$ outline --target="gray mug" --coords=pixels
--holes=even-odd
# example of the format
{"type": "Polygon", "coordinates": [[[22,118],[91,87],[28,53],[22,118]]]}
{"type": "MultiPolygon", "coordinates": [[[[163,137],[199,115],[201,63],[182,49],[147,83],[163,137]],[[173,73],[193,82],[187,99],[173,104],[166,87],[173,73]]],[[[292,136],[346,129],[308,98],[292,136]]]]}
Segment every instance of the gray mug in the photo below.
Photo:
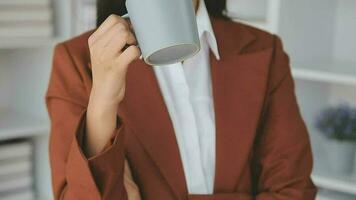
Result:
{"type": "Polygon", "coordinates": [[[145,62],[150,65],[166,65],[184,61],[199,52],[200,48],[200,42],[198,34],[197,24],[195,16],[195,12],[192,0],[126,0],[126,6],[128,13],[122,17],[130,19],[134,31],[145,62]]]}

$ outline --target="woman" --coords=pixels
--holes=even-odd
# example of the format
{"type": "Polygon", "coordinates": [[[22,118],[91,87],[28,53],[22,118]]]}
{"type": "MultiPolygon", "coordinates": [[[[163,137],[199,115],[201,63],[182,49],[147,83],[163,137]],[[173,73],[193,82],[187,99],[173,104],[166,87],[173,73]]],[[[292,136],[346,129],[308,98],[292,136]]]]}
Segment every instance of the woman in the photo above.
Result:
{"type": "Polygon", "coordinates": [[[294,92],[294,85],[287,56],[278,37],[248,26],[233,22],[222,15],[226,2],[221,0],[194,1],[202,49],[195,57],[168,67],[147,66],[139,57],[140,51],[129,24],[119,16],[126,12],[123,0],[101,0],[98,4],[98,28],[56,46],[52,71],[46,101],[52,124],[50,144],[50,156],[55,199],[94,199],[136,199],[169,200],[173,199],[220,200],[310,200],[315,198],[316,189],[311,180],[312,159],[308,133],[299,111],[294,92]]]}

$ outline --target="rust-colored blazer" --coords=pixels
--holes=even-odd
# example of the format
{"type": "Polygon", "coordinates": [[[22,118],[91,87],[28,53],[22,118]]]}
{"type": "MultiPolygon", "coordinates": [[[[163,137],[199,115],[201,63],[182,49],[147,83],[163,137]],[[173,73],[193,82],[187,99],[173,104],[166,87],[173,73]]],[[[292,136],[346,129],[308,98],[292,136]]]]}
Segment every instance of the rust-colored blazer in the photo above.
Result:
{"type": "Polygon", "coordinates": [[[276,36],[248,26],[211,17],[221,56],[220,62],[211,55],[211,66],[214,106],[216,117],[216,172],[213,195],[188,195],[184,174],[173,127],[152,68],[140,60],[134,61],[128,70],[126,96],[119,106],[118,112],[119,122],[112,141],[102,153],[92,158],[86,158],[81,150],[81,140],[85,132],[85,115],[92,83],[90,64],[90,57],[87,41],[92,31],[57,45],[55,49],[53,65],[46,101],[51,120],[50,158],[55,199],[74,200],[127,200],[127,194],[123,184],[124,157],[129,162],[134,180],[138,186],[143,200],[300,200],[311,200],[315,198],[316,190],[310,178],[312,167],[312,157],[308,133],[297,104],[288,56],[284,51],[280,39],[276,36]]]}

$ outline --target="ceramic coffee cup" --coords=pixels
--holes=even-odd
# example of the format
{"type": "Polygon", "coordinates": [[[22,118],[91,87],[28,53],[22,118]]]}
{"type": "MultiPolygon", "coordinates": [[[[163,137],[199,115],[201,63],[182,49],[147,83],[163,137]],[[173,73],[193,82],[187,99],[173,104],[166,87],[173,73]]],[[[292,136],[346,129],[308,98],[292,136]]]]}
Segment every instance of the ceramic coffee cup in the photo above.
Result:
{"type": "Polygon", "coordinates": [[[200,49],[200,42],[198,34],[197,24],[195,16],[195,12],[192,0],[126,0],[126,7],[128,12],[129,13],[121,17],[130,18],[130,20],[145,62],[150,65],[167,65],[183,61],[195,55],[200,49]]]}

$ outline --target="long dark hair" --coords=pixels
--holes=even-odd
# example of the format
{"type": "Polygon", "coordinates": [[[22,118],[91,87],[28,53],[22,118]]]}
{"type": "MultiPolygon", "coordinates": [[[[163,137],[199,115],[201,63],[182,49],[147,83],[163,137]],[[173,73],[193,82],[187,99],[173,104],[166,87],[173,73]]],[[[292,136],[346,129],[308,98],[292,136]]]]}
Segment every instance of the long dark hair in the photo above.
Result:
{"type": "MultiPolygon", "coordinates": [[[[103,23],[106,18],[112,14],[121,15],[126,14],[127,10],[125,4],[126,0],[97,0],[97,26],[98,26],[103,23]]],[[[223,14],[226,8],[226,0],[205,0],[206,5],[209,13],[212,17],[213,16],[221,18],[226,18],[223,14]]]]}

